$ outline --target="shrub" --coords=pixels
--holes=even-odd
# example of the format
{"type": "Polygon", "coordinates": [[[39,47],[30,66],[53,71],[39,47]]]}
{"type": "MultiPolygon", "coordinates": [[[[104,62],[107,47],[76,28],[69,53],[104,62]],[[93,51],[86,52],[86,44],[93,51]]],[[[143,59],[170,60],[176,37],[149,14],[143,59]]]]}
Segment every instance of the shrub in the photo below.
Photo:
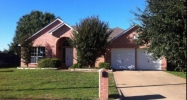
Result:
{"type": "Polygon", "coordinates": [[[77,64],[73,64],[70,68],[82,68],[81,64],[79,63],[75,63],[77,64]]]}
{"type": "Polygon", "coordinates": [[[110,63],[100,62],[99,64],[99,68],[111,69],[110,68],[110,63]]]}
{"type": "Polygon", "coordinates": [[[56,58],[52,58],[53,63],[55,66],[56,67],[61,67],[61,60],[60,60],[56,58]]]}
{"type": "Polygon", "coordinates": [[[61,61],[59,59],[55,58],[42,58],[44,59],[40,59],[38,62],[38,65],[37,66],[41,68],[54,68],[61,67],[61,61]]]}

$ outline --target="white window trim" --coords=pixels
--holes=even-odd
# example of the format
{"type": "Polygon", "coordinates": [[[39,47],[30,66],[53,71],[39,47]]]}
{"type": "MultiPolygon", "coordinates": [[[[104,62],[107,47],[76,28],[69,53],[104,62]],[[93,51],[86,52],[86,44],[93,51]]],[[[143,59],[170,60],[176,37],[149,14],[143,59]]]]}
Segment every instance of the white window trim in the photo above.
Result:
{"type": "MultiPolygon", "coordinates": [[[[36,48],[36,56],[31,56],[31,58],[34,57],[36,58],[36,63],[30,61],[30,64],[37,64],[38,62],[38,58],[41,57],[46,57],[44,56],[38,56],[38,51],[39,47],[34,47],[32,48],[36,48]]],[[[45,50],[45,47],[43,47],[44,49],[45,50]]],[[[43,52],[45,53],[45,51],[43,52]]]]}

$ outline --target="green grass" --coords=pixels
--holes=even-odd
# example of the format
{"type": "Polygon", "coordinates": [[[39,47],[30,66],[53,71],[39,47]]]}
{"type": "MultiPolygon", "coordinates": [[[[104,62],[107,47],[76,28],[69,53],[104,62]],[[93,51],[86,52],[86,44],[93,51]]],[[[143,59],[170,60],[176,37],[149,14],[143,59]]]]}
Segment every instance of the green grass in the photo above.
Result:
{"type": "MultiPolygon", "coordinates": [[[[85,100],[92,99],[97,99],[98,97],[98,72],[82,72],[54,70],[23,70],[12,68],[4,68],[0,69],[0,99],[59,99],[63,99],[68,100],[73,99],[78,100],[76,99],[82,100],[87,99],[85,100]]],[[[118,93],[115,87],[115,85],[112,72],[109,75],[109,98],[111,99],[118,98],[118,93]]]]}
{"type": "Polygon", "coordinates": [[[167,72],[174,75],[181,77],[186,79],[186,73],[182,72],[172,71],[165,71],[167,72]]]}

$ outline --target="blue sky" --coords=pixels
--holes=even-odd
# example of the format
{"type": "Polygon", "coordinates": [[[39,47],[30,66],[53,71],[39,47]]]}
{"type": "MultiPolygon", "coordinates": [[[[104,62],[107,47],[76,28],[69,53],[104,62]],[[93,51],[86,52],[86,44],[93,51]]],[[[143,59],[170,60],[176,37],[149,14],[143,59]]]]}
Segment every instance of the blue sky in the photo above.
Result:
{"type": "Polygon", "coordinates": [[[131,20],[134,20],[134,15],[129,11],[137,11],[137,7],[141,8],[142,10],[145,9],[145,0],[0,0],[0,50],[8,49],[8,45],[12,40],[14,36],[17,24],[19,20],[23,15],[28,14],[33,10],[38,10],[44,12],[48,12],[52,13],[56,16],[59,17],[65,22],[70,25],[74,25],[80,21],[80,20],[93,15],[98,15],[100,19],[101,20],[109,23],[110,28],[121,27],[119,28],[125,29],[129,28],[132,24],[131,20]]]}

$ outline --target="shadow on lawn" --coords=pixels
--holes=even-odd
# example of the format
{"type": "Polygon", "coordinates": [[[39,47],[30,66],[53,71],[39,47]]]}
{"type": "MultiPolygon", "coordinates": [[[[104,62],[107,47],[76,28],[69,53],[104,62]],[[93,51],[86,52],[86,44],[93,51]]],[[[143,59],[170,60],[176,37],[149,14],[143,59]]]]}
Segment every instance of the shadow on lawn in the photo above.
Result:
{"type": "MultiPolygon", "coordinates": [[[[82,89],[95,88],[100,88],[98,87],[69,87],[65,88],[47,88],[33,89],[16,89],[18,90],[10,89],[0,89],[0,91],[32,91],[45,90],[50,90],[63,89],[82,89]]],[[[109,96],[109,99],[116,99],[120,97],[119,94],[109,94],[108,98],[109,96]]],[[[64,99],[62,100],[73,100],[75,99],[71,99],[68,98],[64,99]]],[[[76,98],[75,100],[84,100],[84,99],[81,99],[76,98]]],[[[85,99],[85,100],[92,100],[90,99],[85,99]]],[[[108,86],[111,87],[116,87],[114,86],[108,86]]]]}
{"type": "Polygon", "coordinates": [[[0,97],[0,100],[98,100],[98,99],[84,98],[9,98],[1,99],[0,97]]]}
{"type": "Polygon", "coordinates": [[[0,72],[14,72],[14,70],[0,70],[0,72]]]}
{"type": "Polygon", "coordinates": [[[120,95],[118,94],[109,94],[108,98],[111,99],[119,99],[120,97],[120,95]]]}
{"type": "Polygon", "coordinates": [[[0,69],[6,69],[13,68],[17,68],[17,66],[0,66],[0,69]]]}
{"type": "MultiPolygon", "coordinates": [[[[32,89],[16,89],[18,90],[11,89],[0,89],[0,91],[27,91],[40,90],[50,90],[63,89],[81,89],[94,88],[100,88],[98,87],[66,87],[62,88],[46,88],[32,89]]],[[[116,87],[114,86],[108,86],[111,87],[116,87]]]]}

